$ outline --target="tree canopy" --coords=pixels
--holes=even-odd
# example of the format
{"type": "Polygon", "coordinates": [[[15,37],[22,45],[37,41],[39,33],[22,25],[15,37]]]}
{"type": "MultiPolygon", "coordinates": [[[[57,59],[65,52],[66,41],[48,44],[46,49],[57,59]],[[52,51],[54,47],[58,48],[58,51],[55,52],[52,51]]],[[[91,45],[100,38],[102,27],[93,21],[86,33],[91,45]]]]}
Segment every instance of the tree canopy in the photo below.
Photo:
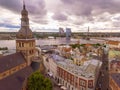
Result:
{"type": "Polygon", "coordinates": [[[28,86],[27,84],[28,90],[52,90],[52,85],[51,81],[47,78],[45,78],[42,74],[41,75],[39,71],[37,71],[32,74],[31,75],[28,79],[28,86]]]}

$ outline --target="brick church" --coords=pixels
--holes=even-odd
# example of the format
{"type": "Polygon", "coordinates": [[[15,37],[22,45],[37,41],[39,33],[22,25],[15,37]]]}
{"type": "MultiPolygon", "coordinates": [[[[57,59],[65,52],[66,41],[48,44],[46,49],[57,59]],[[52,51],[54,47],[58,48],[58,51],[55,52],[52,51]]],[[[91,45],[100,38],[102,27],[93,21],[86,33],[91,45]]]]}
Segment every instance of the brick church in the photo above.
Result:
{"type": "Polygon", "coordinates": [[[25,2],[23,5],[23,10],[21,12],[21,27],[17,34],[16,35],[16,53],[9,55],[0,57],[0,90],[23,90],[24,88],[24,82],[27,78],[33,71],[33,68],[31,66],[32,60],[34,60],[35,56],[35,40],[33,36],[33,34],[30,28],[29,29],[29,24],[28,11],[26,9],[25,2]]]}

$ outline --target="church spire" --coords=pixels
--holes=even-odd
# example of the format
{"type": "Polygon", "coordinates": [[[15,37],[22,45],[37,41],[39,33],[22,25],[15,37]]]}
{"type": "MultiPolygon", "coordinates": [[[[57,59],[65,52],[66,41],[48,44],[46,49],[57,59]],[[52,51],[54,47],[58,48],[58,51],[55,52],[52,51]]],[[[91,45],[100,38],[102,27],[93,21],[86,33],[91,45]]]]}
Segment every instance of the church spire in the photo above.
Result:
{"type": "Polygon", "coordinates": [[[33,38],[33,35],[31,29],[29,28],[29,24],[28,11],[26,9],[24,0],[23,1],[23,10],[21,12],[21,27],[17,35],[17,39],[18,38],[26,39],[33,38]]]}
{"type": "Polygon", "coordinates": [[[25,5],[25,1],[23,0],[23,9],[25,10],[26,9],[25,5]]]}

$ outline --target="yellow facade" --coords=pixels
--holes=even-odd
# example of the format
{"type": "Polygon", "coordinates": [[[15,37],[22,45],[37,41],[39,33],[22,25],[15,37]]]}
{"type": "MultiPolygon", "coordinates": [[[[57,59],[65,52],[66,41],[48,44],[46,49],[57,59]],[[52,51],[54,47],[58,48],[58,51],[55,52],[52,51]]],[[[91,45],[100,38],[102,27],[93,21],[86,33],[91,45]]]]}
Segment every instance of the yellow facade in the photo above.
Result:
{"type": "Polygon", "coordinates": [[[34,39],[20,40],[22,39],[18,40],[20,39],[16,40],[16,51],[18,52],[22,52],[22,53],[24,56],[26,60],[28,65],[30,65],[32,60],[34,59],[35,53],[35,40],[34,39]]]}

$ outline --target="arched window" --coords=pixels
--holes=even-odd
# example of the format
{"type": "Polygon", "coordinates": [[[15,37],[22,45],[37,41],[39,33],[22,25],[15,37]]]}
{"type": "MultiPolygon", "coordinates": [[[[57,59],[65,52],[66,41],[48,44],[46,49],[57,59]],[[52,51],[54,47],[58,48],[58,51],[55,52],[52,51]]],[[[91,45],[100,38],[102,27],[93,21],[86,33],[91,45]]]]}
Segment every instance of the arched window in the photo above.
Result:
{"type": "Polygon", "coordinates": [[[22,47],[24,47],[24,43],[22,43],[22,47]]]}
{"type": "Polygon", "coordinates": [[[31,50],[30,49],[29,54],[31,54],[31,50]]]}
{"type": "Polygon", "coordinates": [[[21,41],[19,44],[19,47],[21,47],[21,41]]]}

